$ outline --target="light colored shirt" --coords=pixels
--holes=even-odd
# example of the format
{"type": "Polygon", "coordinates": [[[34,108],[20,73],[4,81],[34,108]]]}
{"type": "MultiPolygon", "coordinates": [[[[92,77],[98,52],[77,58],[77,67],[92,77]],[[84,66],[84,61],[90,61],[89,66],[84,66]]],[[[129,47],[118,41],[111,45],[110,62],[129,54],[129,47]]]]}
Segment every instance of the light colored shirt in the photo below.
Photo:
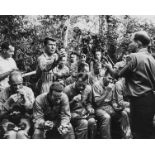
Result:
{"type": "MultiPolygon", "coordinates": [[[[17,69],[17,67],[16,63],[13,58],[9,58],[5,59],[1,56],[0,57],[0,74],[3,74],[14,69],[17,69]]],[[[8,81],[9,80],[7,76],[6,78],[0,81],[0,88],[4,89],[5,88],[9,86],[8,81]]]]}
{"type": "Polygon", "coordinates": [[[38,65],[41,71],[41,80],[42,84],[41,89],[41,93],[48,92],[51,84],[53,83],[53,69],[55,66],[57,59],[58,61],[58,56],[55,52],[53,55],[49,56],[45,53],[42,54],[42,55],[38,57],[38,65]]]}
{"type": "Polygon", "coordinates": [[[95,75],[95,74],[91,72],[89,73],[88,74],[88,82],[91,86],[98,81],[103,79],[103,78],[102,74],[95,75]]]}

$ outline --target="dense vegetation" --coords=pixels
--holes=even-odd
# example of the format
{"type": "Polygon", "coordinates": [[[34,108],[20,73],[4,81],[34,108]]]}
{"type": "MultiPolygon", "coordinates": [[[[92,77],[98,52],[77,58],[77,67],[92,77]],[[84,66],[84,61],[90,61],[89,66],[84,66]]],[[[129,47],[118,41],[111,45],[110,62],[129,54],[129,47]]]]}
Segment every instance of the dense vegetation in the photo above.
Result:
{"type": "Polygon", "coordinates": [[[58,50],[62,47],[66,47],[67,53],[74,50],[78,52],[81,51],[91,54],[97,49],[102,50],[102,52],[107,52],[114,61],[118,60],[121,56],[127,49],[128,45],[131,41],[131,36],[135,31],[140,30],[145,30],[149,32],[150,36],[154,39],[155,33],[155,28],[154,24],[148,21],[143,21],[136,18],[132,16],[114,16],[110,15],[90,16],[85,15],[85,16],[54,15],[52,16],[48,15],[40,16],[34,16],[12,15],[5,16],[0,16],[0,42],[8,40],[15,46],[15,59],[20,69],[27,72],[30,71],[35,70],[36,64],[36,59],[38,55],[42,52],[42,45],[43,39],[47,36],[51,36],[57,39],[58,50]],[[88,50],[91,45],[91,51],[88,50]]]}

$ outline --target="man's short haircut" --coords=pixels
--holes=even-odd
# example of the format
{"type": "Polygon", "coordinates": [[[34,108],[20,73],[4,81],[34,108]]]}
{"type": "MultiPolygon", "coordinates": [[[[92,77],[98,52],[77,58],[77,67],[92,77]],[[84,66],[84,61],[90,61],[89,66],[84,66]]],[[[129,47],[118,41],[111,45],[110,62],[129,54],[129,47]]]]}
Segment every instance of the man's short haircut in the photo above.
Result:
{"type": "Polygon", "coordinates": [[[133,42],[129,44],[128,47],[128,52],[132,53],[136,53],[138,48],[138,45],[134,42],[133,42]]]}
{"type": "Polygon", "coordinates": [[[50,87],[50,94],[52,91],[61,92],[65,89],[64,88],[63,84],[59,83],[61,82],[54,82],[50,87]]]}
{"type": "Polygon", "coordinates": [[[46,46],[48,43],[48,41],[56,42],[57,41],[53,38],[47,37],[44,39],[44,45],[46,46]]]}
{"type": "Polygon", "coordinates": [[[88,74],[86,73],[79,73],[77,77],[77,79],[81,78],[83,82],[84,81],[88,80],[88,74]]]}
{"type": "Polygon", "coordinates": [[[17,68],[16,70],[12,71],[9,76],[9,82],[12,81],[12,77],[15,76],[21,76],[22,78],[22,74],[17,68]]]}
{"type": "Polygon", "coordinates": [[[71,52],[70,57],[73,55],[76,55],[78,57],[79,56],[78,53],[74,52],[71,52]]]}
{"type": "Polygon", "coordinates": [[[1,46],[1,49],[4,50],[8,50],[10,45],[9,42],[3,42],[1,46]]]}

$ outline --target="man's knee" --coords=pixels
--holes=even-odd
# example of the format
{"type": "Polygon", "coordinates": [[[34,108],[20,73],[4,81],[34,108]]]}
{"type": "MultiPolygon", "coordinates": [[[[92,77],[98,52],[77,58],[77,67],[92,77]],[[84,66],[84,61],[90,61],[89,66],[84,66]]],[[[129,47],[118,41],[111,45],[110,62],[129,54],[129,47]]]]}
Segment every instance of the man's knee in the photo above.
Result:
{"type": "Polygon", "coordinates": [[[29,138],[28,134],[25,130],[21,130],[17,132],[16,139],[28,139],[29,138]]]}
{"type": "Polygon", "coordinates": [[[111,118],[111,116],[105,111],[101,109],[98,109],[96,112],[96,114],[97,118],[101,121],[105,121],[109,122],[111,118]]]}
{"type": "Polygon", "coordinates": [[[122,113],[121,113],[123,118],[125,119],[129,119],[129,115],[127,111],[125,110],[123,110],[122,113]]]}
{"type": "Polygon", "coordinates": [[[94,118],[90,118],[89,120],[88,118],[88,126],[96,126],[96,120],[94,118]]]}
{"type": "Polygon", "coordinates": [[[75,133],[74,135],[73,125],[72,127],[71,122],[68,127],[68,130],[67,134],[66,134],[62,137],[65,139],[75,139],[75,133]]]}
{"type": "Polygon", "coordinates": [[[16,139],[17,132],[13,130],[9,131],[8,131],[4,134],[4,138],[9,139],[16,139]]]}
{"type": "Polygon", "coordinates": [[[86,119],[83,119],[79,120],[78,126],[85,129],[86,128],[88,128],[88,121],[86,119]]]}
{"type": "Polygon", "coordinates": [[[39,129],[36,129],[34,130],[33,139],[44,139],[45,138],[44,135],[44,131],[39,129]]]}

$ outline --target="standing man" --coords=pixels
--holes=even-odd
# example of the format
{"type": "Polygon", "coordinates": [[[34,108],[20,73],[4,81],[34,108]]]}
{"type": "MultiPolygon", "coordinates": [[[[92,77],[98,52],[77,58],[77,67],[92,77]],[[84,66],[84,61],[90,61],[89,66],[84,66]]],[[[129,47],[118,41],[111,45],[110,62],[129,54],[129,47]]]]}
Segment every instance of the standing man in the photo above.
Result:
{"type": "Polygon", "coordinates": [[[137,53],[131,53],[127,58],[127,62],[126,64],[121,71],[117,72],[114,72],[111,67],[107,64],[107,67],[113,76],[118,77],[125,77],[126,81],[127,90],[130,101],[131,123],[131,127],[133,138],[151,138],[151,136],[153,132],[153,119],[155,112],[155,96],[153,92],[155,89],[155,61],[151,54],[148,51],[148,46],[150,42],[150,38],[146,32],[144,31],[140,31],[134,34],[134,40],[138,45],[139,49],[137,53]]]}
{"type": "Polygon", "coordinates": [[[45,38],[44,43],[44,52],[38,59],[38,70],[40,70],[41,74],[41,88],[40,92],[42,93],[50,91],[49,90],[50,85],[53,83],[53,69],[57,64],[59,60],[59,56],[58,55],[56,52],[56,40],[51,38],[45,38]]]}
{"type": "Polygon", "coordinates": [[[5,88],[9,86],[8,81],[8,77],[13,70],[17,69],[17,67],[16,63],[12,57],[12,56],[14,53],[14,47],[9,44],[8,42],[4,42],[4,44],[3,42],[1,46],[0,59],[0,90],[5,88]]]}

